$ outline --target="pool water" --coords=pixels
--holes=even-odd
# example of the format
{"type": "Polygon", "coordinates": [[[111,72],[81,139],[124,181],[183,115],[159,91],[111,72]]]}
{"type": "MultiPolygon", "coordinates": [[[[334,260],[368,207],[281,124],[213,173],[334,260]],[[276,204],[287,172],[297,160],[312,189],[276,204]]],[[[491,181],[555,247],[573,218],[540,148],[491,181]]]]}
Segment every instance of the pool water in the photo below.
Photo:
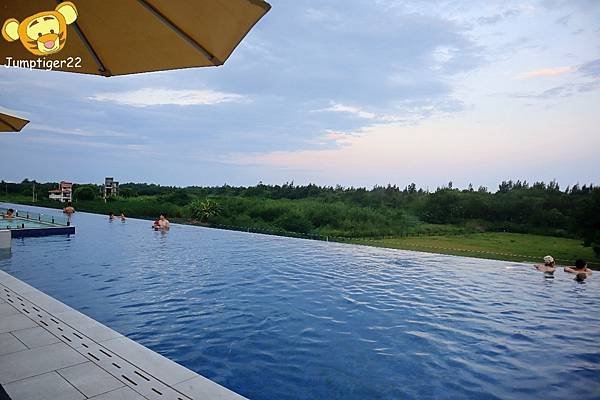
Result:
{"type": "Polygon", "coordinates": [[[251,399],[600,399],[600,273],[579,284],[560,270],[552,280],[522,264],[374,248],[174,225],[168,234],[151,230],[151,221],[132,220],[109,222],[105,216],[77,213],[72,217],[79,230],[76,236],[14,239],[11,257],[0,261],[0,268],[150,348],[251,399]]]}
{"type": "Polygon", "coordinates": [[[46,228],[54,226],[54,225],[39,222],[18,218],[15,217],[10,219],[4,218],[0,218],[0,229],[13,229],[32,228],[46,228]]]}

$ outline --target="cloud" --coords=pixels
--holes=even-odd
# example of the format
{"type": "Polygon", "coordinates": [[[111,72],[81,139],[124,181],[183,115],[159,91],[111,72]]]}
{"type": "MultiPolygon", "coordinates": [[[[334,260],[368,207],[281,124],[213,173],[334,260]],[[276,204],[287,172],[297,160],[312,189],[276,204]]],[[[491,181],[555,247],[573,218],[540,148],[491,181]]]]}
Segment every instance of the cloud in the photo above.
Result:
{"type": "Polygon", "coordinates": [[[122,138],[130,138],[145,139],[145,137],[134,134],[110,131],[105,130],[100,132],[96,132],[87,130],[83,130],[78,128],[70,129],[66,129],[57,127],[53,127],[35,123],[31,123],[28,128],[30,130],[40,131],[46,133],[56,134],[61,135],[81,137],[99,137],[122,138]]]}
{"type": "Polygon", "coordinates": [[[600,78],[600,58],[599,58],[583,64],[577,70],[583,75],[587,77],[598,78],[600,78]]]}
{"type": "Polygon", "coordinates": [[[544,77],[551,77],[558,76],[573,72],[578,69],[574,66],[562,66],[564,67],[546,68],[540,69],[524,73],[518,76],[519,79],[532,79],[544,77]]]}
{"type": "Polygon", "coordinates": [[[162,88],[145,88],[124,92],[118,92],[100,93],[88,98],[89,99],[102,102],[109,102],[121,105],[136,107],[143,107],[169,105],[187,106],[202,105],[214,105],[223,103],[238,102],[245,98],[240,94],[222,92],[210,90],[178,90],[162,88]]]}
{"type": "Polygon", "coordinates": [[[380,115],[370,112],[364,110],[357,107],[342,104],[334,103],[329,107],[324,109],[319,110],[315,110],[312,112],[326,112],[345,113],[353,115],[357,117],[369,120],[373,120],[385,122],[393,122],[402,120],[400,117],[391,115],[380,115]]]}
{"type": "Polygon", "coordinates": [[[30,115],[30,113],[18,110],[16,110],[0,106],[0,113],[2,113],[17,117],[21,117],[22,118],[30,115]]]}
{"type": "Polygon", "coordinates": [[[567,26],[571,18],[572,14],[568,14],[556,19],[555,23],[556,23],[563,26],[567,26]]]}

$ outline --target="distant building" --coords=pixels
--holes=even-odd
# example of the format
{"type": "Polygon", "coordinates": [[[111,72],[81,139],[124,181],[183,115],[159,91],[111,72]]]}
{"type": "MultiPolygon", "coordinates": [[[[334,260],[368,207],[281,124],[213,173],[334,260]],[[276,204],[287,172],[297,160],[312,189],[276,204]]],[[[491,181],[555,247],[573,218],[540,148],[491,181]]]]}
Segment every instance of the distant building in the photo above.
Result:
{"type": "Polygon", "coordinates": [[[118,196],[119,184],[119,182],[114,181],[114,178],[110,177],[106,177],[105,179],[105,183],[103,189],[103,196],[105,200],[110,197],[114,197],[118,196]]]}
{"type": "Polygon", "coordinates": [[[49,193],[49,198],[55,200],[62,202],[72,202],[72,194],[73,192],[72,187],[72,183],[63,181],[61,181],[59,185],[58,189],[50,190],[49,193]]]}

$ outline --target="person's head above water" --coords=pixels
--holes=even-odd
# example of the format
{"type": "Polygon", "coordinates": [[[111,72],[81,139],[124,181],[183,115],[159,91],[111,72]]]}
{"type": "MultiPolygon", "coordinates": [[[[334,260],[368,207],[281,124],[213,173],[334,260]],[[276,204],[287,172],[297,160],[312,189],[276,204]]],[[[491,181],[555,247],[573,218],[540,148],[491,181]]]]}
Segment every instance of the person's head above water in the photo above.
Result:
{"type": "Polygon", "coordinates": [[[548,266],[553,265],[554,265],[555,261],[553,257],[549,255],[548,255],[543,258],[544,262],[544,264],[548,266]]]}
{"type": "Polygon", "coordinates": [[[585,270],[587,266],[587,264],[585,260],[581,259],[577,259],[575,263],[575,269],[579,270],[580,269],[585,270]]]}

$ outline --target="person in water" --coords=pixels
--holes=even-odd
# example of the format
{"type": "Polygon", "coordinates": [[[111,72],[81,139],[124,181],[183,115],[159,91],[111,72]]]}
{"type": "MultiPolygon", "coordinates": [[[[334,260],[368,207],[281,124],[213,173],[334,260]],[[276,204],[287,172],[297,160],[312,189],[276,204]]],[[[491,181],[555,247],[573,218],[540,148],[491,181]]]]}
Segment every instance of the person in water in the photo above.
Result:
{"type": "Polygon", "coordinates": [[[109,212],[109,221],[113,221],[115,218],[114,214],[113,212],[109,212]]]}
{"type": "Polygon", "coordinates": [[[159,218],[159,225],[160,229],[165,230],[169,230],[170,228],[170,223],[168,219],[166,218],[164,214],[161,214],[159,218]]]}
{"type": "Polygon", "coordinates": [[[152,227],[155,230],[159,230],[160,228],[160,220],[155,220],[152,227]]]}
{"type": "Polygon", "coordinates": [[[564,270],[565,272],[574,274],[576,275],[575,279],[578,281],[582,281],[592,274],[592,269],[587,268],[587,264],[585,260],[581,259],[577,259],[574,267],[565,267],[564,270]]]}
{"type": "Polygon", "coordinates": [[[127,221],[126,220],[126,216],[125,218],[124,212],[121,212],[120,216],[120,220],[123,222],[127,221]]]}
{"type": "Polygon", "coordinates": [[[534,265],[534,269],[535,268],[540,271],[545,273],[549,273],[553,274],[556,270],[555,261],[553,257],[549,255],[548,255],[543,258],[544,263],[543,265],[539,264],[538,265],[534,265]]]}
{"type": "Polygon", "coordinates": [[[6,213],[3,217],[6,219],[12,219],[14,216],[14,209],[10,208],[11,209],[8,209],[6,213]]]}
{"type": "Polygon", "coordinates": [[[76,212],[75,211],[75,210],[71,203],[69,202],[65,208],[63,209],[63,213],[67,214],[69,217],[76,212]]]}

